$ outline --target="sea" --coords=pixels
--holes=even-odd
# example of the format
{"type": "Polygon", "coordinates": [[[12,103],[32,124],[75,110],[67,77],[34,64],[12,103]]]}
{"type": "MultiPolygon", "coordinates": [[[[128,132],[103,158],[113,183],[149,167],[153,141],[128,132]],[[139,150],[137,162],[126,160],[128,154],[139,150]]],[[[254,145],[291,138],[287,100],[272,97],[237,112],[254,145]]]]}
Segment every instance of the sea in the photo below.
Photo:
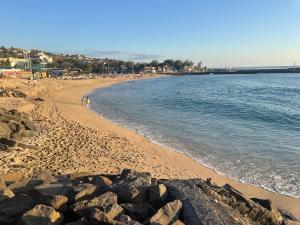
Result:
{"type": "Polygon", "coordinates": [[[106,118],[122,126],[130,129],[148,138],[153,142],[173,150],[187,154],[201,164],[241,182],[256,185],[273,192],[300,198],[300,74],[263,74],[241,75],[235,75],[203,75],[167,76],[151,79],[129,81],[108,87],[94,90],[91,94],[91,109],[106,118]]]}

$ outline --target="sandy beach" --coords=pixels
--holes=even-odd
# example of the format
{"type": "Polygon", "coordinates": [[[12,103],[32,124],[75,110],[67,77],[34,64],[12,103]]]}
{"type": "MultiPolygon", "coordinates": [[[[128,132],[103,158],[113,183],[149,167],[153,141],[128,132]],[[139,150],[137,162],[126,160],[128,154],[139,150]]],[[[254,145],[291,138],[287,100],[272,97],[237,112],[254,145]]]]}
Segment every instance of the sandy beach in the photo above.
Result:
{"type": "Polygon", "coordinates": [[[0,87],[8,87],[17,88],[28,95],[27,99],[7,97],[0,98],[0,106],[9,109],[16,108],[21,111],[29,113],[37,126],[38,130],[33,138],[28,138],[23,141],[33,147],[26,149],[15,148],[7,152],[0,152],[0,174],[7,176],[20,176],[33,177],[40,173],[63,174],[75,172],[112,173],[118,173],[125,168],[131,168],[136,170],[149,172],[158,178],[211,178],[216,184],[221,185],[228,183],[249,197],[271,199],[276,206],[291,212],[300,220],[300,199],[276,194],[258,187],[241,183],[219,174],[206,167],[202,166],[186,155],[169,150],[152,143],[146,138],[138,135],[132,131],[121,127],[101,117],[81,104],[81,97],[96,88],[106,87],[121,82],[127,81],[134,78],[98,78],[93,80],[63,80],[47,79],[39,80],[36,86],[28,85],[27,80],[0,80],[0,87]],[[44,101],[33,101],[37,97],[44,99],[44,101]]]}

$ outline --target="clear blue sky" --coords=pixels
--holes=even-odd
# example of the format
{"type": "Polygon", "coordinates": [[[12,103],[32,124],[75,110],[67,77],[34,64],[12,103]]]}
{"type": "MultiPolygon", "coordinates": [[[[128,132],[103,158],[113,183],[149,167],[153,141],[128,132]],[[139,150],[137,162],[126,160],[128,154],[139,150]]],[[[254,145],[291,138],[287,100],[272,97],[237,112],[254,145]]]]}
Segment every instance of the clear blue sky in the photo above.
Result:
{"type": "Polygon", "coordinates": [[[34,0],[0,0],[0,45],[43,49],[54,52],[71,53],[80,53],[102,57],[117,58],[146,61],[153,59],[163,60],[169,58],[191,59],[195,62],[201,61],[210,66],[248,66],[271,65],[290,65],[295,61],[300,66],[300,0],[50,0],[46,1],[34,0]]]}

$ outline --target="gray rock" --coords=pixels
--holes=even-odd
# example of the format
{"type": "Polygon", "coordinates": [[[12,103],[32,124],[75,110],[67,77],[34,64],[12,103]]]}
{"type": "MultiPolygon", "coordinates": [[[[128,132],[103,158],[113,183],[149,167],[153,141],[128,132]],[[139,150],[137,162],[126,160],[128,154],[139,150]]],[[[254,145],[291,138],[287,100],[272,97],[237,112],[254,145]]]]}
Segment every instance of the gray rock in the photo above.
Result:
{"type": "Polygon", "coordinates": [[[106,211],[107,208],[112,205],[117,204],[118,196],[114,193],[110,192],[106,192],[106,193],[96,197],[90,200],[84,200],[76,203],[71,206],[71,207],[75,213],[81,216],[88,216],[92,208],[97,208],[101,210],[102,211],[106,211]]]}
{"type": "Polygon", "coordinates": [[[151,217],[150,221],[150,225],[170,225],[174,223],[178,218],[181,212],[182,208],[182,203],[180,200],[176,200],[174,201],[166,204],[166,205],[159,209],[155,215],[151,217]]]}
{"type": "Polygon", "coordinates": [[[167,189],[165,185],[163,184],[157,184],[159,185],[154,185],[150,186],[149,197],[149,201],[154,207],[159,208],[165,204],[167,197],[167,189]]]}
{"type": "Polygon", "coordinates": [[[108,178],[104,176],[96,175],[92,177],[91,183],[93,184],[100,188],[104,189],[108,189],[109,187],[113,182],[108,178]]]}
{"type": "Polygon", "coordinates": [[[0,204],[0,224],[3,225],[10,225],[12,224],[20,218],[25,212],[29,210],[34,206],[34,202],[33,198],[25,194],[19,194],[0,204]]]}
{"type": "Polygon", "coordinates": [[[93,225],[125,225],[124,223],[120,222],[108,217],[106,214],[98,209],[93,209],[90,216],[90,219],[93,225]]]}
{"type": "Polygon", "coordinates": [[[239,220],[239,216],[233,212],[233,210],[226,207],[222,204],[220,204],[213,198],[205,193],[200,187],[206,187],[206,181],[199,179],[193,179],[189,180],[178,180],[160,181],[165,184],[168,190],[168,195],[170,198],[177,199],[181,200],[183,204],[183,220],[185,224],[190,225],[198,224],[201,225],[222,225],[226,224],[239,225],[246,223],[243,219],[239,220]]]}
{"type": "Polygon", "coordinates": [[[121,174],[119,178],[118,177],[110,187],[110,191],[111,190],[116,193],[120,199],[121,202],[140,203],[147,201],[149,188],[151,184],[151,177],[150,173],[135,172],[135,171],[127,169],[124,169],[121,174]]]}
{"type": "Polygon", "coordinates": [[[53,195],[43,194],[38,191],[33,191],[35,192],[31,192],[31,196],[34,197],[37,203],[45,205],[52,207],[56,210],[62,212],[66,211],[67,209],[68,197],[61,195],[53,195]]]}
{"type": "Polygon", "coordinates": [[[126,214],[128,215],[135,220],[139,221],[140,222],[144,222],[145,220],[153,215],[154,215],[155,211],[153,207],[149,204],[147,203],[141,204],[123,203],[125,204],[120,204],[122,208],[124,208],[126,214]]]}
{"type": "Polygon", "coordinates": [[[43,205],[39,204],[41,205],[36,205],[35,207],[28,211],[22,216],[21,220],[21,224],[24,225],[58,225],[62,224],[63,220],[63,215],[56,211],[51,207],[43,205]]]}
{"type": "Polygon", "coordinates": [[[100,192],[95,185],[88,183],[83,183],[81,184],[80,184],[74,188],[75,195],[74,200],[76,202],[84,200],[92,199],[92,198],[97,196],[100,192]]]}

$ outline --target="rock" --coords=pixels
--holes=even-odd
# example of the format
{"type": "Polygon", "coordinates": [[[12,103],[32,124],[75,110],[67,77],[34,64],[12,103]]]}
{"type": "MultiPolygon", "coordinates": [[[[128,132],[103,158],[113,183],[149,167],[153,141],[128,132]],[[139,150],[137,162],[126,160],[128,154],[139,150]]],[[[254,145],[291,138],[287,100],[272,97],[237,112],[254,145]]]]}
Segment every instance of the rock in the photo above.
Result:
{"type": "Polygon", "coordinates": [[[90,219],[93,225],[124,225],[124,223],[114,220],[110,218],[103,212],[98,209],[93,209],[90,216],[90,219]]]}
{"type": "Polygon", "coordinates": [[[113,182],[108,178],[104,176],[103,176],[96,175],[92,178],[91,183],[99,187],[100,188],[106,189],[109,188],[109,187],[113,182]]]}
{"type": "Polygon", "coordinates": [[[128,215],[135,220],[142,222],[153,215],[154,215],[155,211],[153,207],[149,204],[147,203],[141,204],[123,203],[125,204],[120,204],[122,208],[124,208],[126,214],[128,215]]]}
{"type": "Polygon", "coordinates": [[[34,202],[33,198],[25,194],[19,194],[15,196],[0,204],[0,224],[3,225],[10,225],[12,224],[22,216],[25,212],[29,210],[34,206],[34,202]]]}
{"type": "Polygon", "coordinates": [[[105,211],[105,213],[108,217],[113,219],[119,215],[124,212],[124,210],[121,206],[117,204],[114,204],[109,206],[105,209],[104,213],[105,211]]]}
{"type": "Polygon", "coordinates": [[[15,195],[11,190],[7,189],[1,191],[0,189],[0,204],[11,198],[15,196],[15,195]]]}
{"type": "Polygon", "coordinates": [[[22,123],[25,127],[27,130],[34,131],[36,130],[36,127],[33,122],[28,119],[23,119],[22,123]]]}
{"type": "Polygon", "coordinates": [[[82,219],[81,217],[81,219],[74,222],[67,223],[64,225],[90,225],[91,224],[87,219],[83,217],[82,219]]]}
{"type": "Polygon", "coordinates": [[[151,177],[150,173],[135,172],[135,171],[127,169],[124,169],[121,174],[119,178],[117,178],[115,182],[111,185],[110,190],[111,190],[116,193],[120,199],[121,202],[140,203],[147,201],[149,188],[151,184],[151,177]]]}
{"type": "Polygon", "coordinates": [[[73,173],[68,175],[68,177],[72,182],[77,184],[84,183],[88,183],[90,181],[89,178],[89,177],[93,175],[92,173],[88,172],[76,172],[78,173],[73,173]]]}
{"type": "Polygon", "coordinates": [[[4,138],[9,139],[11,136],[13,132],[10,127],[8,123],[0,122],[0,138],[4,138]]]}
{"type": "Polygon", "coordinates": [[[35,187],[42,184],[43,182],[42,180],[38,180],[25,178],[25,179],[20,180],[16,181],[7,187],[10,189],[15,193],[25,193],[27,194],[35,189],[35,187]]]}
{"type": "Polygon", "coordinates": [[[250,223],[249,221],[245,221],[239,213],[228,207],[223,204],[221,204],[209,195],[205,191],[208,187],[206,181],[199,179],[192,179],[188,180],[175,180],[159,181],[164,184],[165,184],[168,190],[168,197],[174,199],[180,200],[183,204],[183,219],[184,223],[188,225],[192,225],[196,224],[203,225],[209,224],[220,225],[228,224],[237,225],[250,223]]]}
{"type": "Polygon", "coordinates": [[[123,214],[121,214],[114,219],[116,220],[123,223],[127,225],[140,225],[142,224],[137,221],[133,220],[129,217],[130,216],[123,214]]]}
{"type": "Polygon", "coordinates": [[[114,193],[110,192],[106,192],[106,193],[96,197],[90,200],[84,200],[76,203],[71,206],[71,207],[75,213],[81,216],[85,216],[89,214],[90,210],[93,208],[97,208],[101,210],[102,211],[106,211],[107,207],[112,205],[117,204],[117,200],[118,196],[114,193]]]}
{"type": "Polygon", "coordinates": [[[33,192],[35,193],[31,193],[38,203],[52,207],[56,210],[63,212],[67,210],[68,197],[61,195],[49,195],[43,194],[37,191],[33,192]]]}
{"type": "Polygon", "coordinates": [[[61,178],[63,179],[56,181],[58,182],[50,183],[44,183],[40,185],[35,187],[35,190],[39,191],[39,193],[46,195],[60,195],[65,196],[71,199],[72,198],[74,194],[73,191],[72,182],[67,179],[65,179],[61,178]]]}
{"type": "Polygon", "coordinates": [[[271,212],[278,221],[283,221],[283,217],[279,210],[274,206],[271,200],[267,199],[261,199],[255,198],[251,198],[251,200],[257,203],[271,212]]]}
{"type": "Polygon", "coordinates": [[[58,212],[56,211],[51,207],[39,204],[40,205],[37,205],[32,209],[28,211],[22,216],[21,220],[21,224],[24,225],[58,225],[62,224],[63,220],[63,216],[58,212]]]}
{"type": "Polygon", "coordinates": [[[177,221],[182,209],[182,203],[180,200],[176,200],[174,201],[166,204],[166,205],[159,209],[155,215],[151,217],[150,222],[151,225],[155,225],[159,224],[164,225],[170,225],[176,221],[177,221]]]}
{"type": "Polygon", "coordinates": [[[284,219],[293,221],[297,221],[296,217],[290,212],[286,210],[282,209],[279,209],[279,211],[283,217],[284,219]]]}
{"type": "Polygon", "coordinates": [[[184,225],[184,223],[182,221],[178,220],[177,220],[173,223],[171,224],[174,225],[184,225]]]}
{"type": "Polygon", "coordinates": [[[5,182],[3,178],[2,177],[1,175],[0,178],[0,191],[3,190],[7,189],[7,187],[5,182]]]}
{"type": "Polygon", "coordinates": [[[163,184],[157,184],[159,185],[154,185],[150,186],[149,195],[149,201],[154,207],[159,208],[164,205],[167,197],[167,189],[165,185],[163,184]]]}
{"type": "Polygon", "coordinates": [[[91,199],[99,194],[100,194],[100,192],[95,185],[88,183],[82,183],[84,184],[80,184],[74,188],[75,195],[74,200],[76,202],[84,200],[91,199]]]}

